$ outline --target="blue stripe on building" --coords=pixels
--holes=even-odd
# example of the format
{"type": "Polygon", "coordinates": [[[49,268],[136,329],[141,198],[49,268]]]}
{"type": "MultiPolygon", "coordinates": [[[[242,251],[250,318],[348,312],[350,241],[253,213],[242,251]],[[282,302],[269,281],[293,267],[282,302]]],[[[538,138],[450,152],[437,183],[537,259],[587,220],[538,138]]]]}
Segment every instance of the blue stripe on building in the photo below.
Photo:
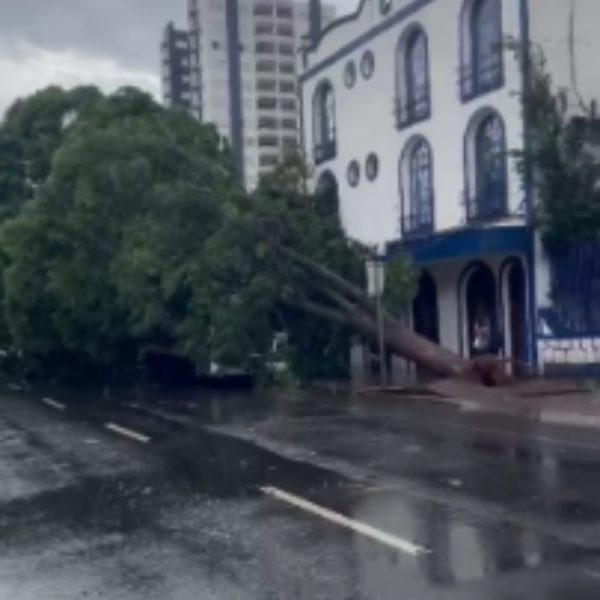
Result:
{"type": "Polygon", "coordinates": [[[469,228],[440,232],[431,236],[409,240],[390,243],[387,247],[387,257],[392,258],[401,254],[408,254],[416,265],[425,266],[446,261],[465,260],[474,260],[484,256],[503,255],[519,255],[526,256],[529,248],[529,230],[523,226],[506,226],[504,227],[479,228],[469,228]]]}
{"type": "MultiPolygon", "coordinates": [[[[301,82],[311,79],[322,71],[369,42],[376,37],[405,20],[424,7],[436,1],[437,0],[416,0],[411,3],[351,42],[347,44],[319,63],[305,71],[299,78],[301,82]]],[[[330,26],[324,29],[321,38],[334,28],[359,17],[364,3],[364,1],[357,12],[352,15],[333,22],[330,26]]]]}

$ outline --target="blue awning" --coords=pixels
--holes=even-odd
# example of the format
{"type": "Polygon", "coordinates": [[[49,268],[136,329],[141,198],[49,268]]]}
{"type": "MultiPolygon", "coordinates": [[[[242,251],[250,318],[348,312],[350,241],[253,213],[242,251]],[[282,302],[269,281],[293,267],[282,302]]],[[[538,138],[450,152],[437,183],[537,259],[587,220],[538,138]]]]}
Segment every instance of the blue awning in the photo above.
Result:
{"type": "Polygon", "coordinates": [[[424,237],[397,241],[387,245],[387,257],[392,258],[401,253],[408,254],[416,265],[424,265],[448,261],[474,259],[492,255],[522,255],[528,253],[531,232],[529,227],[523,226],[502,226],[458,229],[439,233],[424,237]]]}

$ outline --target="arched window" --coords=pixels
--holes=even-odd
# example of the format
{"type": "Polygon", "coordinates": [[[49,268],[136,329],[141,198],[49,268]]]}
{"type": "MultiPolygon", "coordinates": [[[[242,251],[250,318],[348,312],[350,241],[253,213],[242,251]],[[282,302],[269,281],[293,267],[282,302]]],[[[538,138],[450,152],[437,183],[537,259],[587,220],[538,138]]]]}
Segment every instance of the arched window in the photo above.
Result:
{"type": "Polygon", "coordinates": [[[402,232],[404,237],[430,233],[433,229],[433,206],[434,200],[432,154],[430,146],[424,138],[418,138],[408,143],[401,161],[401,178],[402,182],[403,198],[402,232]]]}
{"type": "Polygon", "coordinates": [[[462,72],[461,83],[463,99],[469,99],[501,86],[503,82],[502,37],[502,23],[501,0],[466,0],[463,8],[461,34],[463,48],[462,53],[462,72]]]}
{"type": "Polygon", "coordinates": [[[468,164],[467,181],[468,196],[467,201],[467,215],[469,220],[492,220],[506,216],[508,191],[507,178],[507,156],[504,124],[500,116],[494,112],[488,112],[487,114],[477,117],[468,130],[466,139],[468,164]]]}
{"type": "Polygon", "coordinates": [[[397,63],[397,98],[396,105],[398,126],[403,127],[430,117],[430,93],[428,46],[427,36],[421,27],[412,27],[401,37],[398,48],[397,63]]]}
{"type": "Polygon", "coordinates": [[[333,88],[327,80],[318,85],[313,98],[313,128],[314,158],[316,165],[335,157],[337,149],[336,144],[336,131],[335,98],[333,88]]]}
{"type": "Polygon", "coordinates": [[[334,216],[339,217],[339,190],[337,180],[331,171],[326,170],[319,177],[315,192],[316,208],[317,212],[322,216],[334,216]]]}

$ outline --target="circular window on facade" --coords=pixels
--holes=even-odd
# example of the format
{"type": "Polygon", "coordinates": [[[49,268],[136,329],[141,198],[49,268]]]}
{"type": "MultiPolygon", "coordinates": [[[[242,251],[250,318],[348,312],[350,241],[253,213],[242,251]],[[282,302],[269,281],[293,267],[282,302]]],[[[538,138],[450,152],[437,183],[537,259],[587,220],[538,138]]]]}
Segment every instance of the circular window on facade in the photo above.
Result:
{"type": "Polygon", "coordinates": [[[347,171],[347,178],[348,182],[351,187],[355,187],[358,185],[360,178],[360,166],[358,161],[354,160],[350,162],[347,171]]]}
{"type": "Polygon", "coordinates": [[[356,65],[353,61],[349,61],[346,65],[344,71],[344,81],[347,88],[352,88],[355,84],[357,76],[356,65]]]}
{"type": "Polygon", "coordinates": [[[371,152],[367,157],[365,164],[365,175],[369,181],[373,181],[377,178],[379,171],[379,160],[377,155],[371,152]]]}
{"type": "Polygon", "coordinates": [[[360,65],[360,69],[362,74],[365,79],[369,79],[373,75],[375,67],[375,58],[373,53],[371,50],[367,50],[363,55],[361,59],[360,65]]]}
{"type": "Polygon", "coordinates": [[[388,13],[390,9],[392,4],[392,0],[380,0],[380,9],[382,14],[386,14],[388,13]]]}

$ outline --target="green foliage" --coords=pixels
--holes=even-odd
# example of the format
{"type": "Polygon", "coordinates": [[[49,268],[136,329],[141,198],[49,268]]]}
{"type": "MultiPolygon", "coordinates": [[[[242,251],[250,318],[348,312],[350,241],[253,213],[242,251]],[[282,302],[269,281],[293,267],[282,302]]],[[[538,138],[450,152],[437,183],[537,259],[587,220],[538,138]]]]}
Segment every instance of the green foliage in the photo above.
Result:
{"type": "Polygon", "coordinates": [[[575,118],[561,107],[554,90],[551,77],[547,71],[544,55],[531,49],[529,55],[531,70],[531,88],[524,100],[525,115],[530,126],[530,157],[525,156],[523,152],[516,152],[521,171],[524,172],[525,162],[529,157],[533,165],[533,174],[537,195],[536,218],[546,243],[551,245],[564,244],[585,239],[595,238],[600,230],[600,164],[598,160],[598,150],[600,142],[600,123],[587,114],[582,100],[580,106],[583,116],[575,118]]]}
{"type": "MultiPolygon", "coordinates": [[[[213,127],[200,124],[184,112],[167,110],[139,91],[127,88],[105,97],[91,87],[67,92],[52,87],[12,106],[0,131],[0,195],[9,217],[0,228],[0,259],[4,325],[0,333],[29,365],[107,372],[117,367],[131,367],[146,349],[170,352],[189,358],[203,371],[212,362],[265,374],[276,364],[286,363],[285,377],[290,380],[344,377],[348,372],[351,328],[331,291],[319,286],[289,253],[327,269],[347,282],[364,288],[364,250],[346,239],[339,221],[337,190],[327,186],[312,194],[309,190],[309,172],[299,156],[289,156],[249,195],[237,183],[230,152],[213,127]],[[305,311],[308,304],[338,310],[333,319],[305,311]],[[275,349],[274,340],[286,340],[275,349]]],[[[390,282],[399,282],[391,301],[394,306],[410,289],[405,264],[392,268],[390,282]]]]}
{"type": "Polygon", "coordinates": [[[213,294],[220,302],[213,302],[214,346],[219,360],[228,364],[237,363],[249,368],[255,355],[269,357],[275,332],[284,333],[288,341],[286,359],[295,373],[302,379],[341,377],[348,372],[348,343],[350,332],[347,328],[309,316],[285,302],[299,297],[317,301],[324,300],[313,292],[281,252],[281,248],[290,248],[317,263],[328,267],[350,280],[360,282],[363,271],[360,249],[345,239],[337,213],[322,211],[322,196],[308,193],[307,171],[299,157],[290,156],[263,180],[254,194],[236,205],[227,216],[226,223],[209,244],[210,262],[213,266],[213,294]]]}
{"type": "Polygon", "coordinates": [[[392,315],[399,317],[403,316],[416,294],[416,275],[412,264],[408,256],[401,255],[386,265],[385,284],[383,298],[384,305],[392,315]]]}
{"type": "Polygon", "coordinates": [[[62,142],[66,131],[91,107],[101,99],[101,93],[94,87],[79,87],[69,92],[57,87],[50,87],[12,105],[7,112],[0,128],[0,220],[16,213],[27,199],[31,198],[37,187],[43,183],[51,171],[54,154],[62,142]]]}
{"type": "Polygon", "coordinates": [[[52,169],[27,208],[3,227],[1,241],[7,264],[4,274],[6,315],[14,345],[28,357],[79,356],[86,363],[108,366],[135,360],[136,350],[142,344],[172,344],[197,308],[187,310],[191,289],[202,267],[202,242],[220,222],[219,198],[233,183],[229,158],[220,148],[219,138],[212,128],[204,127],[183,113],[166,111],[146,95],[134,90],[124,90],[97,103],[67,129],[52,158],[52,169]],[[199,161],[186,160],[187,154],[200,157],[199,161]]]}

